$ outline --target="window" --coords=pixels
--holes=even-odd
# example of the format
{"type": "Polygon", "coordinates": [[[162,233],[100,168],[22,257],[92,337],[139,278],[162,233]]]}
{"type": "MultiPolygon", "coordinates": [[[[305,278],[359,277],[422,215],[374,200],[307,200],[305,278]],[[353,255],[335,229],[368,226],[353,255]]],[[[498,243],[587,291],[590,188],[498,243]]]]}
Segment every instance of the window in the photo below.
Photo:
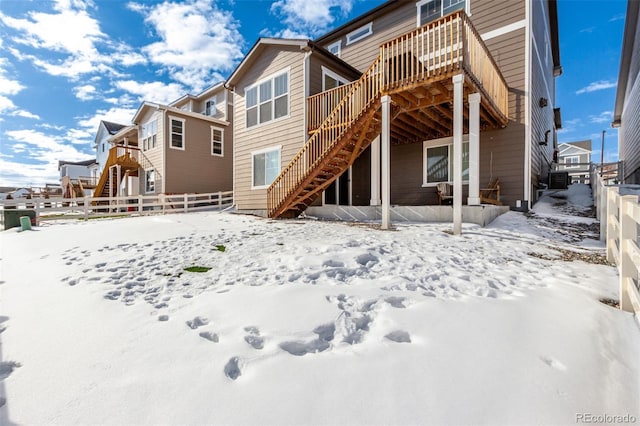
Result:
{"type": "Polygon", "coordinates": [[[326,67],[323,66],[321,67],[322,71],[323,81],[322,85],[323,91],[338,87],[344,85],[348,83],[347,79],[335,73],[326,67]]]}
{"type": "Polygon", "coordinates": [[[280,166],[281,148],[278,147],[252,153],[252,166],[253,172],[252,189],[259,189],[268,187],[280,173],[280,166]]]}
{"type": "Polygon", "coordinates": [[[289,112],[289,72],[286,71],[245,90],[246,106],[246,128],[251,127],[287,116],[289,112]]]}
{"type": "Polygon", "coordinates": [[[208,116],[212,116],[216,115],[216,100],[214,97],[213,99],[207,100],[205,103],[205,110],[204,114],[208,116]]]}
{"type": "Polygon", "coordinates": [[[341,40],[338,41],[333,43],[326,47],[328,51],[336,56],[340,57],[341,49],[341,40]]]}
{"type": "Polygon", "coordinates": [[[104,141],[101,145],[102,152],[104,153],[105,151],[105,145],[104,141]]]}
{"type": "Polygon", "coordinates": [[[365,38],[373,33],[372,28],[372,21],[366,25],[355,30],[348,34],[347,35],[347,45],[354,43],[365,38]]]}
{"type": "MultiPolygon", "coordinates": [[[[441,182],[453,182],[453,143],[437,145],[429,144],[425,141],[424,146],[424,158],[423,187],[441,182]]],[[[463,143],[462,174],[463,181],[468,181],[469,177],[469,150],[468,137],[465,135],[463,143]]],[[[451,138],[448,139],[452,142],[451,138]]]]}
{"type": "Polygon", "coordinates": [[[567,156],[569,157],[565,157],[565,168],[580,168],[580,160],[579,156],[567,156]]]}
{"type": "Polygon", "coordinates": [[[460,9],[465,9],[466,5],[466,0],[422,0],[416,3],[417,9],[417,26],[419,27],[431,22],[460,9]]]}
{"type": "Polygon", "coordinates": [[[147,193],[151,193],[155,191],[155,171],[152,169],[145,171],[145,192],[147,193]]]}
{"type": "Polygon", "coordinates": [[[157,119],[155,118],[150,121],[142,125],[142,132],[143,150],[151,149],[156,147],[157,123],[157,119]]]}
{"type": "Polygon", "coordinates": [[[211,154],[215,156],[223,156],[223,130],[219,128],[212,127],[211,128],[211,154]]]}
{"type": "Polygon", "coordinates": [[[184,129],[184,124],[185,120],[180,118],[170,117],[170,148],[185,150],[184,142],[184,138],[185,134],[184,129]]]}

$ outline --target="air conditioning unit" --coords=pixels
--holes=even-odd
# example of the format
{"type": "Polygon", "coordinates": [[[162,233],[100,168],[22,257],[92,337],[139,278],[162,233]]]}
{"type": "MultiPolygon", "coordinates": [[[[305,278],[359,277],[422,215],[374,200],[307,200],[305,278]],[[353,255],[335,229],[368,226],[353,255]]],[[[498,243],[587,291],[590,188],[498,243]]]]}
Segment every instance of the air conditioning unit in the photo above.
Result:
{"type": "Polygon", "coordinates": [[[562,171],[557,171],[549,173],[549,189],[567,189],[569,182],[569,173],[562,171]]]}

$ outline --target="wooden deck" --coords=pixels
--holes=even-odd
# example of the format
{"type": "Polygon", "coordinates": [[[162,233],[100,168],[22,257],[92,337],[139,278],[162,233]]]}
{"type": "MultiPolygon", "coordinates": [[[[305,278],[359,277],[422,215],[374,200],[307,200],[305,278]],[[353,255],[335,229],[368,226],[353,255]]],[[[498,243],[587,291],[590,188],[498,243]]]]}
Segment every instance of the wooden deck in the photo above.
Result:
{"type": "MultiPolygon", "coordinates": [[[[307,98],[309,140],[267,190],[269,217],[295,217],[312,203],[321,192],[354,162],[357,157],[380,133],[380,97],[388,94],[392,99],[391,135],[392,143],[413,143],[431,139],[453,136],[453,76],[463,73],[465,95],[476,93],[481,94],[480,115],[481,130],[505,127],[508,121],[508,87],[495,62],[471,22],[462,10],[384,43],[380,48],[380,55],[358,81],[307,98]]],[[[463,114],[468,118],[468,102],[464,102],[463,114]]],[[[464,132],[468,132],[466,122],[464,132]]]]}
{"type": "Polygon", "coordinates": [[[112,197],[118,195],[118,189],[125,175],[132,176],[138,176],[138,171],[140,167],[138,162],[139,150],[137,147],[117,145],[110,149],[108,158],[95,188],[94,195],[98,197],[112,197]],[[118,179],[117,171],[113,166],[120,166],[120,179],[118,179]]]}

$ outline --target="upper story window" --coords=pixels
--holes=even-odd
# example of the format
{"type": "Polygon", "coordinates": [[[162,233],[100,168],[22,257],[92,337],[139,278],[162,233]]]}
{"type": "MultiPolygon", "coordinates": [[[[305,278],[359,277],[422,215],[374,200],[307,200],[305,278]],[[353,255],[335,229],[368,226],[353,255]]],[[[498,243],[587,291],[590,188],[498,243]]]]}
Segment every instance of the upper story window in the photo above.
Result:
{"type": "Polygon", "coordinates": [[[363,39],[374,33],[372,32],[372,22],[371,22],[347,34],[347,45],[354,43],[363,39]]]}
{"type": "Polygon", "coordinates": [[[157,131],[157,119],[153,118],[152,120],[142,125],[142,142],[143,150],[151,149],[156,147],[157,131]]]}
{"type": "Polygon", "coordinates": [[[341,45],[342,41],[340,40],[337,41],[327,46],[327,49],[328,51],[336,56],[340,57],[341,49],[341,45]]]}
{"type": "Polygon", "coordinates": [[[568,156],[566,157],[565,158],[565,167],[568,168],[580,168],[580,160],[579,156],[568,156]]]}
{"type": "Polygon", "coordinates": [[[431,22],[460,9],[465,9],[467,0],[422,0],[416,3],[417,9],[417,26],[419,27],[431,22]]]}
{"type": "Polygon", "coordinates": [[[184,140],[185,132],[184,126],[185,120],[181,118],[169,117],[170,125],[170,146],[171,148],[184,150],[185,148],[184,140]]]}
{"type": "Polygon", "coordinates": [[[216,114],[216,100],[217,99],[213,98],[208,100],[205,103],[205,109],[204,114],[208,116],[212,116],[216,114]]]}
{"type": "Polygon", "coordinates": [[[145,192],[147,193],[151,193],[155,192],[155,171],[152,169],[150,169],[145,171],[145,192]]]}
{"type": "Polygon", "coordinates": [[[247,128],[288,116],[289,112],[289,70],[262,81],[255,85],[245,90],[246,107],[246,126],[247,128]]]}

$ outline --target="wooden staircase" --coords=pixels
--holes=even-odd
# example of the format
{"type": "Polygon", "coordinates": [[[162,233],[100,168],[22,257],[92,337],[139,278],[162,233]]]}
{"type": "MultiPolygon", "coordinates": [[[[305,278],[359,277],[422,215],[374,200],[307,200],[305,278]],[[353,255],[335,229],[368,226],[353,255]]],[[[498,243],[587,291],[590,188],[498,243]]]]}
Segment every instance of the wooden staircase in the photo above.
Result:
{"type": "Polygon", "coordinates": [[[268,189],[267,194],[269,217],[278,218],[296,217],[310,205],[322,192],[328,186],[353,164],[356,159],[380,133],[381,119],[379,111],[381,94],[379,74],[382,62],[378,59],[373,63],[356,83],[352,84],[349,91],[311,136],[305,145],[294,157],[268,189]]]}
{"type": "Polygon", "coordinates": [[[136,158],[138,151],[135,147],[116,146],[110,149],[108,158],[97,184],[94,193],[94,197],[112,197],[118,195],[118,189],[122,180],[127,176],[138,176],[138,170],[140,166],[136,158]],[[120,181],[118,177],[117,167],[113,166],[120,166],[120,181]]]}
{"type": "MultiPolygon", "coordinates": [[[[360,79],[343,87],[320,93],[307,99],[307,125],[311,136],[267,190],[267,211],[270,218],[296,217],[303,211],[334,181],[353,164],[358,157],[380,133],[382,120],[380,110],[382,94],[391,96],[394,107],[391,119],[391,138],[409,143],[450,136],[453,128],[453,97],[452,76],[464,74],[464,93],[481,93],[480,115],[481,129],[503,128],[508,124],[508,87],[489,51],[464,11],[458,11],[380,45],[380,55],[363,74],[360,79]]],[[[468,105],[463,105],[464,116],[469,116],[468,105]]]]}

